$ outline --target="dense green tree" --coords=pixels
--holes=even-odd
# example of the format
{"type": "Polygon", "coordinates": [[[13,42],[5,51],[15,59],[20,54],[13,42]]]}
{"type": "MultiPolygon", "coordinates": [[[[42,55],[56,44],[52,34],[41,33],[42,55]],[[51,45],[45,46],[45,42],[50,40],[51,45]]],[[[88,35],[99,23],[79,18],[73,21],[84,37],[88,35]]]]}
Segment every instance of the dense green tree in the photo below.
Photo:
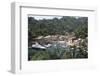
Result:
{"type": "Polygon", "coordinates": [[[83,26],[85,25],[79,27],[75,30],[75,34],[77,38],[86,38],[88,35],[88,31],[87,26],[83,26]]]}

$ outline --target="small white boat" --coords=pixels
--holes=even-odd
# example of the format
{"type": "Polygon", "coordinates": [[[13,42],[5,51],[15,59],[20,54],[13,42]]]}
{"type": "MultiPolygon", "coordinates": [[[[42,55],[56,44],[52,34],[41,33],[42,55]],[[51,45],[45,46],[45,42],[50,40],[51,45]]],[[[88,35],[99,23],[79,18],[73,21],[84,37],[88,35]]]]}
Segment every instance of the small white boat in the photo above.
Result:
{"type": "Polygon", "coordinates": [[[32,48],[37,48],[41,49],[45,49],[47,48],[43,46],[36,42],[35,44],[32,44],[32,48]]]}

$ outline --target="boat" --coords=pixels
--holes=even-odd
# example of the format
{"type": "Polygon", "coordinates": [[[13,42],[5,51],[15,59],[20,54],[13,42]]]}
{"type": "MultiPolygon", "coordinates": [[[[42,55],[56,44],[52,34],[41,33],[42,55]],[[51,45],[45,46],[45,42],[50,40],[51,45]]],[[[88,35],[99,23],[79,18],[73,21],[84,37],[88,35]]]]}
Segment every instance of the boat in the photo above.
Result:
{"type": "Polygon", "coordinates": [[[47,48],[43,46],[36,42],[34,43],[36,44],[32,44],[32,48],[37,49],[45,49],[47,48]]]}

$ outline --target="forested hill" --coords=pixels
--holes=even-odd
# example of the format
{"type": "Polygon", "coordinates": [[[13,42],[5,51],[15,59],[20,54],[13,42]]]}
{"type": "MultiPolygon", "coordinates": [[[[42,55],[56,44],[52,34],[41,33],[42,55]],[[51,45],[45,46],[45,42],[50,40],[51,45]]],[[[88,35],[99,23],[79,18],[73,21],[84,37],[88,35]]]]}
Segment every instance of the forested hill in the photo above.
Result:
{"type": "Polygon", "coordinates": [[[76,32],[78,28],[79,33],[81,31],[83,31],[84,34],[84,30],[87,35],[87,31],[88,25],[87,27],[88,23],[88,18],[86,17],[80,17],[68,16],[64,16],[61,18],[57,18],[49,19],[45,19],[37,20],[33,17],[28,17],[28,33],[31,38],[32,35],[33,38],[39,36],[43,35],[41,36],[53,35],[57,35],[57,34],[61,35],[65,35],[67,33],[75,32],[78,33],[76,32]]]}

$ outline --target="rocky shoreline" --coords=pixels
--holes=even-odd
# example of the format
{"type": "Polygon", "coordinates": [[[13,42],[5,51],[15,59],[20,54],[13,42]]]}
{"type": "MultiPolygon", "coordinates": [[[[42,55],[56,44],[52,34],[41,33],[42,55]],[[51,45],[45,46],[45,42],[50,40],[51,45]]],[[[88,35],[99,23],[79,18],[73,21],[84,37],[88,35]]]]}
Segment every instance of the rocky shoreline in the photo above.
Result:
{"type": "Polygon", "coordinates": [[[62,35],[49,35],[47,36],[40,36],[36,37],[32,43],[34,44],[34,42],[37,42],[42,45],[49,44],[56,41],[62,41],[68,43],[66,44],[70,46],[74,46],[74,45],[78,47],[79,47],[81,43],[85,42],[85,45],[89,45],[87,44],[88,38],[87,36],[85,39],[79,38],[77,38],[73,35],[66,35],[68,36],[62,35]]]}

